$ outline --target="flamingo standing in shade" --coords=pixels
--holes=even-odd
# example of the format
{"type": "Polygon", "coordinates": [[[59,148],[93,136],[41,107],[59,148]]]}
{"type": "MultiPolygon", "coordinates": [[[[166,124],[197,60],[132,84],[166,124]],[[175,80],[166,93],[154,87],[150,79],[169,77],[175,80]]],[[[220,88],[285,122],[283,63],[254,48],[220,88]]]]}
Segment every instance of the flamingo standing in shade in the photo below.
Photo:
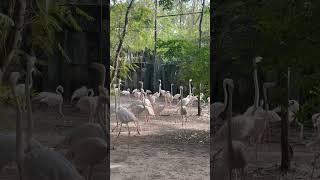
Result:
{"type": "Polygon", "coordinates": [[[254,101],[254,105],[249,107],[244,114],[245,115],[254,115],[254,114],[258,108],[259,107],[258,102],[259,104],[259,87],[257,69],[257,65],[260,61],[261,63],[262,57],[256,57],[253,61],[254,70],[253,75],[254,79],[255,91],[254,101]]]}
{"type": "Polygon", "coordinates": [[[312,115],[312,119],[314,130],[315,133],[319,133],[320,119],[320,113],[317,113],[312,115]]]}
{"type": "Polygon", "coordinates": [[[82,96],[87,96],[88,92],[88,90],[86,86],[83,86],[79,88],[74,91],[71,98],[71,102],[73,102],[74,99],[84,97],[82,96]]]}
{"type": "Polygon", "coordinates": [[[210,105],[210,111],[212,112],[214,121],[216,121],[222,112],[224,112],[226,108],[228,99],[226,86],[227,86],[228,79],[225,79],[223,82],[224,96],[224,100],[223,104],[222,102],[216,102],[210,105]]]}
{"type": "Polygon", "coordinates": [[[227,131],[228,133],[226,141],[227,144],[223,151],[224,162],[226,163],[228,170],[228,176],[230,180],[232,179],[232,171],[238,169],[240,169],[241,175],[241,179],[245,179],[245,174],[244,170],[247,165],[247,159],[245,151],[245,146],[242,142],[238,141],[233,141],[232,138],[232,109],[232,97],[234,85],[232,80],[228,82],[229,100],[228,110],[227,117],[227,131]]]}
{"type": "Polygon", "coordinates": [[[77,107],[83,112],[89,113],[88,114],[88,121],[92,123],[94,122],[94,117],[96,113],[97,105],[98,96],[94,96],[93,88],[88,90],[88,95],[80,98],[78,102],[77,103],[77,107]]]}
{"type": "Polygon", "coordinates": [[[65,125],[66,122],[64,118],[64,115],[62,111],[63,102],[63,98],[62,94],[64,91],[63,87],[60,84],[56,89],[56,93],[50,92],[40,92],[33,100],[41,102],[47,104],[49,108],[50,107],[58,106],[58,112],[63,120],[65,125]]]}

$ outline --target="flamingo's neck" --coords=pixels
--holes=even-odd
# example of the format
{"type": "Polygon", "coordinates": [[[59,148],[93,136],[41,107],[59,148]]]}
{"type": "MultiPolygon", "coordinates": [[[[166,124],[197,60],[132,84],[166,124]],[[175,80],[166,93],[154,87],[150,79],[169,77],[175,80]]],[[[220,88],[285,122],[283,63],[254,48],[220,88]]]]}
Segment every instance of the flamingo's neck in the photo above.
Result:
{"type": "Polygon", "coordinates": [[[233,90],[230,86],[229,93],[229,98],[228,115],[227,121],[228,123],[228,134],[227,143],[229,155],[229,157],[233,155],[232,137],[232,128],[231,124],[232,114],[232,96],[233,90]]]}

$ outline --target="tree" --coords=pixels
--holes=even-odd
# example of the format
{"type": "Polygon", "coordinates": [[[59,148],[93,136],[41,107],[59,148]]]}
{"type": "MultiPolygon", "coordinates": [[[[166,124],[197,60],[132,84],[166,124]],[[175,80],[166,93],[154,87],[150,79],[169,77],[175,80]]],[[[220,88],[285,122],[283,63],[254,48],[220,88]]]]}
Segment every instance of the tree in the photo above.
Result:
{"type": "Polygon", "coordinates": [[[112,76],[112,79],[110,84],[113,84],[117,76],[119,69],[120,54],[123,47],[124,38],[125,38],[127,31],[128,28],[129,14],[133,4],[134,0],[131,0],[127,8],[125,18],[125,22],[121,36],[119,40],[119,43],[117,47],[114,63],[113,68],[114,66],[114,72],[112,76]]]}

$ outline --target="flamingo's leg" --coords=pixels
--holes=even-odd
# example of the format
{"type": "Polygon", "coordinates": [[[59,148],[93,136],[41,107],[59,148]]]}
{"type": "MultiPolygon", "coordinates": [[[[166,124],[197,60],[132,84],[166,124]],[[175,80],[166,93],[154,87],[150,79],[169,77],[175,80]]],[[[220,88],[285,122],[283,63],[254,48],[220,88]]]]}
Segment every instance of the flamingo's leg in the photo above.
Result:
{"type": "Polygon", "coordinates": [[[126,124],[127,126],[128,132],[128,136],[130,136],[130,129],[128,123],[126,124]]]}
{"type": "Polygon", "coordinates": [[[302,123],[298,122],[298,123],[300,127],[300,140],[303,140],[303,133],[304,127],[302,123]]]}
{"type": "Polygon", "coordinates": [[[137,132],[140,136],[139,127],[138,120],[136,123],[134,120],[134,123],[137,129],[137,132]]]}
{"type": "Polygon", "coordinates": [[[116,142],[117,141],[120,134],[121,133],[122,123],[120,121],[120,127],[119,132],[115,140],[115,142],[113,148],[114,149],[116,142]]]}

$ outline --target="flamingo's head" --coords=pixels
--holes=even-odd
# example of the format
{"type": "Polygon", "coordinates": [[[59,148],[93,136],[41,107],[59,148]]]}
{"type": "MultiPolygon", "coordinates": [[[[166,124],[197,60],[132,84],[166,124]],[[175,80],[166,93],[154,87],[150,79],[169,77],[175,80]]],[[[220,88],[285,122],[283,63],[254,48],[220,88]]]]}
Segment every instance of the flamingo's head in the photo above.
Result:
{"type": "Polygon", "coordinates": [[[299,107],[299,103],[295,100],[289,100],[289,106],[294,106],[299,107]]]}
{"type": "Polygon", "coordinates": [[[183,90],[183,86],[178,87],[182,90],[183,90]]]}
{"type": "Polygon", "coordinates": [[[189,79],[189,82],[192,82],[192,79],[189,79]]]}
{"type": "Polygon", "coordinates": [[[225,79],[224,79],[223,83],[228,85],[233,88],[234,88],[234,84],[232,79],[227,78],[225,79]]]}
{"type": "Polygon", "coordinates": [[[64,89],[60,84],[57,88],[57,90],[58,90],[62,93],[64,93],[64,89]]]}

